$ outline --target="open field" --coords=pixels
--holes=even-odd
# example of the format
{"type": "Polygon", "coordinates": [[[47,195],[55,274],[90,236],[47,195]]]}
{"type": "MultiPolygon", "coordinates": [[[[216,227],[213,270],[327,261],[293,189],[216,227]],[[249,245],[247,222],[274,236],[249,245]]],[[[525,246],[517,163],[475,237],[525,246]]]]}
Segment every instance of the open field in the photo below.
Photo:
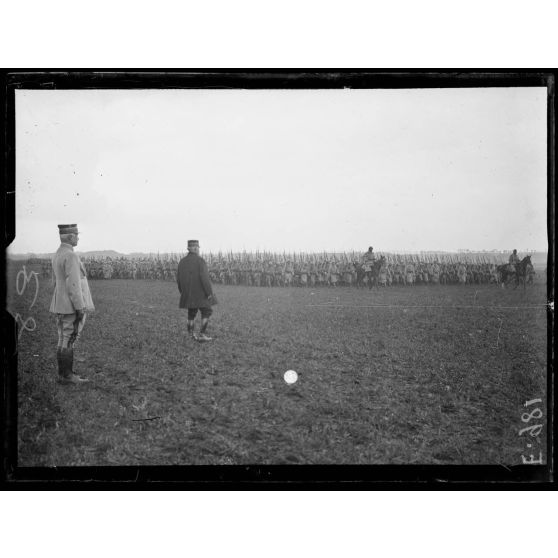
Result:
{"type": "MultiPolygon", "coordinates": [[[[202,345],[186,338],[186,315],[178,307],[176,283],[156,281],[89,281],[97,311],[88,317],[80,345],[76,349],[76,372],[92,379],[85,386],[62,386],[56,383],[56,328],[48,310],[52,286],[41,280],[35,305],[33,281],[18,296],[14,278],[21,264],[9,272],[9,310],[36,321],[35,331],[22,331],[19,353],[18,453],[20,466],[215,464],[522,464],[521,455],[527,455],[525,436],[519,437],[526,400],[540,398],[546,418],[546,285],[541,281],[526,290],[471,285],[359,290],[352,288],[269,288],[215,286],[219,302],[209,327],[215,341],[202,345]],[[290,387],[283,381],[283,373],[290,368],[299,372],[299,381],[290,387]]],[[[534,444],[545,453],[546,428],[534,444]]]]}

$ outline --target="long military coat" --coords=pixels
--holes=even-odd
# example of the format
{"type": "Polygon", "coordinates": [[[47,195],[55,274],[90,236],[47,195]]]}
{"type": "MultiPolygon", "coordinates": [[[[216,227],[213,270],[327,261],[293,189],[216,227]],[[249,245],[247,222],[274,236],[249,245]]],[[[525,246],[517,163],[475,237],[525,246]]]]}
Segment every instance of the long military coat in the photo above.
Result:
{"type": "Polygon", "coordinates": [[[54,287],[54,293],[51,301],[50,312],[54,313],[69,314],[74,313],[77,309],[90,311],[95,310],[89,288],[85,269],[78,255],[73,251],[73,247],[67,243],[62,243],[55,254],[52,260],[54,287]]]}
{"type": "Polygon", "coordinates": [[[182,258],[178,265],[177,276],[178,289],[180,293],[180,297],[179,308],[206,308],[212,306],[208,299],[213,293],[206,262],[197,254],[190,252],[186,257],[182,258]]]}

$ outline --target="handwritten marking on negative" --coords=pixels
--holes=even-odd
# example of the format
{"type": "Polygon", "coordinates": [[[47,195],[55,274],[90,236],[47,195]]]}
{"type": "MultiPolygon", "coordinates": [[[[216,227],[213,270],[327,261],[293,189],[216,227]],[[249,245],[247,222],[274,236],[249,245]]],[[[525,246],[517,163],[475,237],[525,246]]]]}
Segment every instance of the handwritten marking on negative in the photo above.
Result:
{"type": "MultiPolygon", "coordinates": [[[[23,296],[29,284],[34,280],[35,290],[33,300],[29,308],[30,310],[36,303],[39,291],[39,284],[38,273],[34,271],[27,272],[25,264],[18,273],[16,279],[16,291],[19,296],[23,296]]],[[[18,339],[20,339],[24,331],[34,331],[37,327],[34,318],[30,316],[24,319],[18,312],[15,317],[16,321],[21,325],[21,328],[18,335],[18,339]]]]}

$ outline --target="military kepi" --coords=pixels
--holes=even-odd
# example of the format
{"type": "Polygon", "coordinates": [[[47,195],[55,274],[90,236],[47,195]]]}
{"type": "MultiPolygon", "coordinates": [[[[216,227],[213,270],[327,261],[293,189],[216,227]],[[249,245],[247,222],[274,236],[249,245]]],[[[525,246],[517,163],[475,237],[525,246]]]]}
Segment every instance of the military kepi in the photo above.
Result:
{"type": "Polygon", "coordinates": [[[187,243],[188,248],[199,247],[199,241],[197,240],[188,240],[188,245],[187,243]]]}
{"type": "Polygon", "coordinates": [[[58,226],[60,235],[65,234],[78,234],[78,231],[77,224],[59,224],[58,226]]]}

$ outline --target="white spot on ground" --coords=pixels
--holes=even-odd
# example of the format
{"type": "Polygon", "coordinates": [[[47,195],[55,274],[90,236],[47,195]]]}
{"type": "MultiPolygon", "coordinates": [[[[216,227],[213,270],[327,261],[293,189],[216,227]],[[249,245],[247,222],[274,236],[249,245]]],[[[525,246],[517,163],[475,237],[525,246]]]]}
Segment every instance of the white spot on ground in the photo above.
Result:
{"type": "Polygon", "coordinates": [[[287,370],[284,375],[284,379],[287,384],[293,384],[297,381],[298,377],[298,375],[296,371],[292,370],[287,370]]]}

